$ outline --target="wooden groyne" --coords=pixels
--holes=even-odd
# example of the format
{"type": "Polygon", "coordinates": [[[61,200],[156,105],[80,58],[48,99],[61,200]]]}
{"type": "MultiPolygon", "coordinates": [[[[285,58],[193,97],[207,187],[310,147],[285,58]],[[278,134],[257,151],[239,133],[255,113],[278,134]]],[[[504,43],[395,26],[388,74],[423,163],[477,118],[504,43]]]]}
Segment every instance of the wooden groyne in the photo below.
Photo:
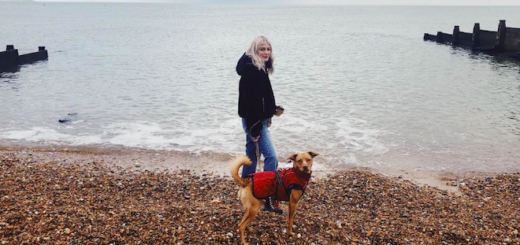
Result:
{"type": "Polygon", "coordinates": [[[19,54],[18,50],[14,48],[14,45],[7,45],[6,51],[0,52],[0,72],[7,71],[15,70],[20,65],[28,64],[34,62],[48,59],[48,53],[44,46],[39,46],[37,52],[20,55],[19,54]]]}
{"type": "Polygon", "coordinates": [[[472,33],[464,32],[460,31],[459,25],[454,27],[452,34],[437,32],[437,35],[433,35],[426,33],[424,35],[424,41],[433,41],[440,43],[466,48],[491,54],[501,54],[520,59],[520,28],[516,28],[506,27],[506,20],[500,20],[497,31],[481,30],[479,23],[475,23],[472,33]]]}

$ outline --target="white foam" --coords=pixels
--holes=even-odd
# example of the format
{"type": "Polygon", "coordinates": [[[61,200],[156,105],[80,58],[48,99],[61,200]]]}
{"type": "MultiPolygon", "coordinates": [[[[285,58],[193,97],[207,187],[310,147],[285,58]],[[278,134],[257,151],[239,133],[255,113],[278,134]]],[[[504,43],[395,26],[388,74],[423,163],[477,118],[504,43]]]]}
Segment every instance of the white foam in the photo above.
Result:
{"type": "Polygon", "coordinates": [[[104,128],[104,134],[106,136],[103,143],[107,143],[132,147],[157,148],[165,148],[170,144],[186,145],[190,143],[188,138],[181,138],[175,141],[170,140],[164,136],[164,130],[156,123],[138,122],[140,123],[120,123],[112,124],[104,128]]]}
{"type": "MultiPolygon", "coordinates": [[[[160,149],[186,151],[197,153],[206,151],[233,154],[243,154],[245,147],[245,137],[240,118],[231,117],[217,122],[202,122],[197,125],[192,122],[180,120],[174,123],[162,124],[144,121],[116,123],[109,124],[92,133],[86,133],[84,127],[76,131],[75,125],[68,125],[64,127],[53,128],[45,127],[35,127],[26,130],[10,129],[0,133],[0,139],[21,140],[62,144],[80,145],[105,144],[152,149],[160,149]]],[[[368,122],[352,117],[338,118],[335,123],[326,118],[321,118],[322,122],[312,121],[289,115],[282,119],[274,118],[271,130],[274,143],[280,156],[294,152],[313,150],[322,153],[318,161],[339,164],[353,163],[358,164],[358,155],[383,154],[389,150],[378,139],[382,132],[375,129],[370,129],[368,122]]],[[[317,163],[315,169],[322,169],[324,165],[317,163]]]]}
{"type": "MultiPolygon", "coordinates": [[[[323,170],[327,170],[326,166],[323,164],[315,160],[313,160],[312,170],[315,171],[323,170]]],[[[293,163],[291,162],[282,162],[280,163],[279,164],[279,168],[289,168],[293,167],[293,163]]]]}
{"type": "Polygon", "coordinates": [[[240,120],[235,119],[234,122],[226,121],[222,124],[204,128],[180,122],[177,128],[173,129],[167,129],[156,123],[141,122],[131,123],[119,123],[110,125],[104,128],[104,135],[103,143],[115,144],[132,147],[138,147],[154,149],[170,149],[197,152],[206,151],[229,152],[229,149],[221,146],[231,143],[235,137],[240,120]]]}
{"type": "Polygon", "coordinates": [[[7,131],[0,134],[0,138],[14,140],[25,140],[35,142],[39,142],[64,143],[68,143],[74,145],[96,144],[101,142],[101,137],[96,135],[87,135],[81,136],[65,134],[58,132],[54,129],[42,127],[33,127],[32,129],[26,130],[17,130],[7,131]]]}
{"type": "Polygon", "coordinates": [[[303,133],[311,131],[327,131],[328,127],[322,124],[317,121],[310,121],[304,118],[289,115],[285,116],[284,114],[283,119],[278,120],[277,118],[273,119],[273,129],[278,129],[287,131],[293,133],[303,133]]]}
{"type": "Polygon", "coordinates": [[[17,140],[19,140],[28,139],[37,134],[37,129],[35,128],[32,129],[34,130],[26,130],[16,131],[18,130],[4,132],[0,134],[0,137],[4,139],[17,140]]]}
{"type": "Polygon", "coordinates": [[[379,130],[367,128],[367,122],[363,120],[354,118],[340,118],[336,124],[337,126],[336,139],[342,147],[350,151],[359,151],[367,153],[382,154],[388,151],[388,148],[378,141],[378,137],[383,133],[379,130]]]}

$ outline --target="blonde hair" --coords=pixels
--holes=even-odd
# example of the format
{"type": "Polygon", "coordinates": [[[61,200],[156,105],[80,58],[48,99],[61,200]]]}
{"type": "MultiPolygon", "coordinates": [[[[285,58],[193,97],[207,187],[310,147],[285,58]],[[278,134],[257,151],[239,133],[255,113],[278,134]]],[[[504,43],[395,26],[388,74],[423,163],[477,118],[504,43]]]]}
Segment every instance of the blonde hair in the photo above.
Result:
{"type": "Polygon", "coordinates": [[[274,71],[274,67],[273,65],[274,61],[274,58],[272,48],[272,46],[270,42],[266,37],[262,36],[259,36],[254,39],[249,48],[246,52],[246,55],[250,57],[251,58],[253,63],[259,70],[263,70],[265,72],[269,72],[271,75],[274,71]],[[267,43],[271,48],[271,53],[270,57],[271,63],[271,67],[266,71],[265,63],[257,54],[260,47],[263,43],[267,43]]]}

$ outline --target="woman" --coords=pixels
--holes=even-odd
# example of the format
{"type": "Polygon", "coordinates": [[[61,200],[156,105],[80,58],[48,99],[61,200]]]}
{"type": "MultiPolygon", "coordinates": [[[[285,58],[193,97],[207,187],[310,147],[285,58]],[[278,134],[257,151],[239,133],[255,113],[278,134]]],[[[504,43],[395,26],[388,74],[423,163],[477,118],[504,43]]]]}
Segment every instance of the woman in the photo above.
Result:
{"type": "MultiPolygon", "coordinates": [[[[259,152],[265,157],[264,171],[276,171],[278,166],[277,155],[275,148],[271,140],[268,130],[268,121],[276,112],[277,108],[269,76],[274,71],[273,62],[272,48],[271,44],[267,38],[263,36],[259,36],[253,40],[251,45],[238,62],[236,69],[237,73],[241,76],[239,87],[239,95],[238,112],[242,120],[243,127],[246,134],[246,153],[253,163],[251,166],[243,166],[242,174],[242,178],[246,178],[251,174],[255,173],[257,162],[256,147],[258,142],[259,152]]],[[[272,201],[270,198],[266,202],[266,209],[278,213],[283,212],[278,207],[277,202],[272,201]]]]}

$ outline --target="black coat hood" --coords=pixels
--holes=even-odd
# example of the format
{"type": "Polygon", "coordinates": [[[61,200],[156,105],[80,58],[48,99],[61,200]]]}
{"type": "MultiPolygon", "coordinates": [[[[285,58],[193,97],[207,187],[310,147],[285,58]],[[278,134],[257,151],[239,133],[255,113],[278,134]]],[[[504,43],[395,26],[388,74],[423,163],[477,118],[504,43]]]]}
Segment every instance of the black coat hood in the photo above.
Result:
{"type": "MultiPolygon", "coordinates": [[[[253,63],[251,58],[245,53],[244,53],[242,57],[239,60],[236,67],[236,71],[238,75],[242,76],[244,72],[245,69],[252,69],[254,68],[258,70],[258,69],[253,63]]],[[[270,58],[265,64],[266,70],[272,67],[272,63],[270,58]]]]}

